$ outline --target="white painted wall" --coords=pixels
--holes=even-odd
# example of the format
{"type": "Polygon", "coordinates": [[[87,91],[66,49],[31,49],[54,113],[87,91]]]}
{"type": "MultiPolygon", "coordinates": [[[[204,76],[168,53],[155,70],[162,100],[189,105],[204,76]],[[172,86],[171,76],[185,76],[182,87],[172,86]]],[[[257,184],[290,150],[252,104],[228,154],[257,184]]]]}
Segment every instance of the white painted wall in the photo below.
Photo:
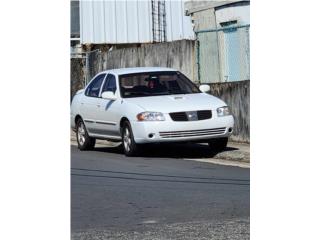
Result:
{"type": "Polygon", "coordinates": [[[238,25],[250,24],[250,5],[246,5],[248,6],[233,6],[227,7],[220,9],[216,10],[216,14],[217,26],[220,27],[221,27],[220,23],[222,22],[226,22],[236,20],[238,25]]]}

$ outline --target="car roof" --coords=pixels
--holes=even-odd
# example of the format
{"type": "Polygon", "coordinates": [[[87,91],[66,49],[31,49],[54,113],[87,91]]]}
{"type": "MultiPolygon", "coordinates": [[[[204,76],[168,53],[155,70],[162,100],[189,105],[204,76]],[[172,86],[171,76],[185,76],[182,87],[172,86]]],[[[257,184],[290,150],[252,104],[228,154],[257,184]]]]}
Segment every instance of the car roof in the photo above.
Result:
{"type": "Polygon", "coordinates": [[[126,74],[134,73],[149,72],[167,71],[178,71],[176,70],[171,68],[159,67],[135,67],[131,68],[124,68],[112,69],[104,71],[102,72],[105,73],[111,73],[119,75],[126,74]]]}

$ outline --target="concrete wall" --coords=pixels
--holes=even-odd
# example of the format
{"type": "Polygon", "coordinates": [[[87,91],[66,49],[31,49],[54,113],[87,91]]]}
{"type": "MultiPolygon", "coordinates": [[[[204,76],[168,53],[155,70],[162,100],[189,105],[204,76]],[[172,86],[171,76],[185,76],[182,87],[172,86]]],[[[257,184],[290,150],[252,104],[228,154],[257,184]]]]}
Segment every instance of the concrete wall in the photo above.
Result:
{"type": "Polygon", "coordinates": [[[194,81],[196,76],[195,55],[195,42],[191,40],[181,40],[169,43],[147,44],[138,47],[119,49],[107,52],[103,58],[106,63],[106,69],[122,68],[127,67],[149,67],[153,66],[162,67],[168,67],[176,69],[182,72],[188,77],[194,81]]]}
{"type": "Polygon", "coordinates": [[[186,1],[185,2],[185,9],[188,13],[193,12],[201,11],[207,9],[212,9],[218,6],[230,3],[233,3],[241,0],[188,0],[186,1]]]}
{"type": "MultiPolygon", "coordinates": [[[[220,76],[219,59],[219,55],[218,36],[216,32],[209,32],[207,33],[198,34],[199,54],[199,59],[200,63],[199,74],[196,79],[199,81],[199,76],[202,83],[216,82],[219,81],[220,76]]],[[[214,13],[214,9],[208,9],[200,12],[196,12],[192,14],[192,18],[194,22],[194,30],[197,31],[207,29],[216,29],[216,22],[214,13]]]]}
{"type": "Polygon", "coordinates": [[[71,101],[72,99],[72,98],[77,91],[83,88],[84,88],[84,71],[83,73],[84,65],[84,60],[80,58],[71,58],[70,69],[70,91],[71,101]]]}
{"type": "Polygon", "coordinates": [[[244,142],[250,142],[250,81],[249,80],[245,81],[233,82],[219,83],[215,83],[211,84],[211,93],[215,96],[219,97],[228,104],[235,119],[234,133],[231,138],[233,141],[244,142]]]}
{"type": "MultiPolygon", "coordinates": [[[[234,49],[234,43],[230,39],[225,37],[226,33],[222,31],[199,33],[197,35],[199,50],[199,69],[197,69],[199,81],[202,83],[209,83],[244,80],[249,78],[249,30],[244,28],[237,30],[237,36],[239,39],[239,51],[230,51],[230,49],[234,49]],[[234,76],[237,71],[233,71],[233,74],[230,73],[230,66],[235,66],[235,61],[238,61],[240,68],[238,76],[234,76]],[[237,55],[234,57],[227,57],[231,55],[237,55]]],[[[197,31],[212,29],[221,29],[223,23],[233,21],[237,21],[235,25],[250,24],[250,1],[188,1],[184,4],[188,14],[190,14],[194,25],[194,30],[197,31]]],[[[234,34],[231,38],[235,38],[234,34]]]]}
{"type": "Polygon", "coordinates": [[[221,27],[220,23],[236,20],[239,25],[249,24],[250,22],[250,3],[248,2],[242,2],[232,6],[220,7],[215,10],[217,24],[220,28],[221,27]]]}
{"type": "Polygon", "coordinates": [[[83,87],[85,80],[85,73],[87,73],[87,77],[86,81],[88,82],[99,72],[109,69],[129,67],[149,67],[154,66],[174,68],[180,71],[193,81],[196,81],[197,74],[195,50],[195,41],[191,40],[181,40],[166,43],[148,44],[144,44],[141,46],[134,46],[116,49],[110,51],[102,45],[94,49],[101,49],[104,51],[92,51],[87,55],[88,59],[88,69],[86,69],[85,59],[71,59],[71,98],[77,90],[83,87]]]}

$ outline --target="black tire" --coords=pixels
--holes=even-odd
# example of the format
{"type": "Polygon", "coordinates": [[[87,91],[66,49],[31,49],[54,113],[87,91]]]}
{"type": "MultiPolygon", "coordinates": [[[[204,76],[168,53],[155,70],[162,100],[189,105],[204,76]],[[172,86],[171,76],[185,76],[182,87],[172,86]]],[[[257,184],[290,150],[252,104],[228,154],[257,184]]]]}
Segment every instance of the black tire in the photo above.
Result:
{"type": "Polygon", "coordinates": [[[122,137],[122,143],[125,155],[131,157],[131,156],[135,156],[137,155],[139,151],[139,147],[137,143],[135,142],[133,134],[130,123],[127,121],[125,121],[123,125],[121,133],[122,137]]]}
{"type": "Polygon", "coordinates": [[[229,138],[218,138],[214,139],[211,139],[208,143],[210,148],[215,152],[219,152],[223,151],[227,147],[228,139],[229,138]]]}
{"type": "Polygon", "coordinates": [[[76,135],[78,146],[78,148],[82,151],[87,150],[91,150],[93,149],[95,145],[96,139],[89,136],[84,123],[82,119],[80,119],[77,121],[76,128],[76,135]]]}

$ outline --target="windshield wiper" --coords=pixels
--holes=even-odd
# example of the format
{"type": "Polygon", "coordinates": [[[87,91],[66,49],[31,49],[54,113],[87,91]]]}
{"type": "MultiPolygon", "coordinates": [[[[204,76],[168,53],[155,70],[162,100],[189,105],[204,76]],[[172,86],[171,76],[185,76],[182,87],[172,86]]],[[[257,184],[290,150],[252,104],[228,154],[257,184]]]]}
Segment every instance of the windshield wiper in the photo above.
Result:
{"type": "Polygon", "coordinates": [[[187,94],[190,92],[180,91],[169,91],[169,93],[173,95],[174,94],[187,94]]]}

